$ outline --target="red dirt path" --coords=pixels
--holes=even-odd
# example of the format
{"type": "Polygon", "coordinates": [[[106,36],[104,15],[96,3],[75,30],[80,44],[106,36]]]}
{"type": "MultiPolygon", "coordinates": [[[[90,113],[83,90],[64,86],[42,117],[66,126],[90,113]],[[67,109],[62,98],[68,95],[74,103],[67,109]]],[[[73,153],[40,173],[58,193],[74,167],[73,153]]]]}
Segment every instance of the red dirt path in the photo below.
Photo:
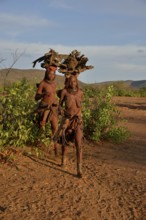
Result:
{"type": "Polygon", "coordinates": [[[68,165],[64,170],[60,166],[60,157],[54,158],[53,154],[48,154],[44,159],[32,158],[22,155],[17,158],[16,165],[11,167],[5,164],[0,164],[0,220],[146,220],[146,200],[146,98],[117,97],[114,100],[118,105],[122,113],[122,117],[128,120],[126,123],[131,133],[131,137],[124,143],[120,144],[113,144],[108,142],[98,143],[84,142],[84,149],[83,178],[79,180],[76,176],[76,161],[74,148],[70,147],[68,150],[68,165]]]}

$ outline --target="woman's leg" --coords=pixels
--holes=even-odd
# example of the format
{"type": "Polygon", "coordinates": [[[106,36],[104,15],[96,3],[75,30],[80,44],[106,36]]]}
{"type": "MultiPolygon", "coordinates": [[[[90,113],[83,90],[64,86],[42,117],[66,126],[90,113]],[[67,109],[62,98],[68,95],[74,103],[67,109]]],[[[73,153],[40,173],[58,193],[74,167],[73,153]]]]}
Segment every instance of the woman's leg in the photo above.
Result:
{"type": "Polygon", "coordinates": [[[63,168],[66,164],[66,146],[62,145],[62,154],[61,165],[63,168]]]}
{"type": "Polygon", "coordinates": [[[75,138],[76,153],[77,161],[77,176],[81,178],[82,176],[82,144],[83,132],[80,126],[79,125],[76,131],[75,138]]]}
{"type": "MultiPolygon", "coordinates": [[[[58,118],[56,116],[52,116],[51,119],[50,124],[51,122],[51,127],[53,138],[56,133],[58,128],[58,118]]],[[[55,156],[58,156],[58,148],[57,150],[58,146],[58,143],[54,141],[54,150],[55,156]]]]}

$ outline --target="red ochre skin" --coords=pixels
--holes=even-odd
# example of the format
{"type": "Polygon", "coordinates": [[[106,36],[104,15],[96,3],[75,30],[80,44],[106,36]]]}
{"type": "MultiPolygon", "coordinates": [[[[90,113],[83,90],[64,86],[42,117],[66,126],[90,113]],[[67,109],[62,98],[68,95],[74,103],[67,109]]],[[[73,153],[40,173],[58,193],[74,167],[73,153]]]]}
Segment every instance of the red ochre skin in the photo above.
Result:
{"type": "Polygon", "coordinates": [[[61,165],[64,166],[66,162],[66,154],[67,142],[70,141],[72,136],[74,142],[75,142],[76,151],[77,163],[77,175],[78,177],[82,177],[82,144],[83,132],[82,113],[81,115],[82,105],[83,93],[81,89],[79,88],[78,83],[77,77],[72,75],[73,76],[70,76],[65,85],[65,88],[60,92],[60,96],[59,105],[60,111],[64,111],[64,115],[61,122],[60,126],[56,134],[56,139],[58,140],[61,136],[62,152],[62,160],[61,165]]]}
{"type": "Polygon", "coordinates": [[[36,101],[40,100],[39,106],[38,107],[36,111],[39,115],[39,122],[38,120],[40,130],[45,126],[48,121],[50,122],[52,131],[52,135],[54,136],[58,128],[58,106],[56,94],[56,88],[57,86],[55,80],[55,70],[50,68],[47,68],[45,72],[45,76],[43,80],[40,83],[36,92],[35,99],[36,101]]]}

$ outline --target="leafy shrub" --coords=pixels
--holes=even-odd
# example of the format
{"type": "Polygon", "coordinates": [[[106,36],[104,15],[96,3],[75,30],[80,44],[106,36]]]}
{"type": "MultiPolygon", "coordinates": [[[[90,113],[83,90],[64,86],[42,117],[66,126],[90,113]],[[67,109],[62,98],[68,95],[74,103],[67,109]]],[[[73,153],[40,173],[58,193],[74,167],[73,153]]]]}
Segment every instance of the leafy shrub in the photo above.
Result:
{"type": "Polygon", "coordinates": [[[34,122],[37,120],[37,115],[33,113],[36,108],[36,104],[34,100],[34,91],[37,90],[27,82],[24,78],[21,82],[15,83],[9,88],[7,88],[6,95],[0,97],[1,104],[0,109],[0,122],[1,120],[0,128],[1,132],[0,133],[0,146],[23,146],[26,144],[31,143],[29,144],[35,143],[35,142],[38,137],[38,128],[34,122]]]}
{"type": "Polygon", "coordinates": [[[107,139],[109,139],[113,140],[113,141],[118,143],[121,142],[119,143],[126,141],[129,136],[130,133],[129,132],[127,128],[128,127],[124,127],[120,126],[122,127],[116,126],[118,127],[114,127],[110,130],[108,131],[106,137],[107,135],[107,139]]]}
{"type": "Polygon", "coordinates": [[[124,132],[124,128],[118,127],[118,129],[116,129],[117,125],[119,121],[118,121],[120,114],[119,110],[118,112],[116,105],[112,103],[112,99],[114,92],[113,86],[109,86],[105,91],[105,89],[100,92],[98,97],[92,99],[92,103],[90,98],[88,96],[88,100],[90,100],[89,104],[87,104],[87,99],[86,97],[86,105],[84,105],[83,112],[84,126],[84,130],[85,136],[94,141],[98,141],[101,139],[111,139],[114,141],[119,142],[127,139],[128,135],[128,131],[127,133],[125,127],[125,134],[124,132]]]}
{"type": "Polygon", "coordinates": [[[139,89],[140,96],[142,97],[146,97],[146,87],[143,87],[139,89]]]}

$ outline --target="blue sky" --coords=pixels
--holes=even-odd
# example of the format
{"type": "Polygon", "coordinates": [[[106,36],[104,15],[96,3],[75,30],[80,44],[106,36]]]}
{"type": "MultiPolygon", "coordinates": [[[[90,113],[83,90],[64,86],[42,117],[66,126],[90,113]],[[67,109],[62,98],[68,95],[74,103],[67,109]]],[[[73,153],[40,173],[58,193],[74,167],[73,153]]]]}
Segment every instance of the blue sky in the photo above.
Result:
{"type": "MultiPolygon", "coordinates": [[[[87,83],[91,83],[115,80],[141,80],[146,79],[146,0],[71,0],[24,0],[0,0],[0,62],[0,68],[7,68],[13,63],[13,54],[22,55],[15,64],[14,68],[27,69],[31,69],[33,61],[47,52],[52,48],[59,53],[69,53],[73,50],[76,49],[89,58],[87,65],[93,65],[94,69],[86,71],[80,74],[79,79],[80,80],[87,83]]],[[[41,69],[39,62],[35,68],[37,69],[41,69]]]]}

